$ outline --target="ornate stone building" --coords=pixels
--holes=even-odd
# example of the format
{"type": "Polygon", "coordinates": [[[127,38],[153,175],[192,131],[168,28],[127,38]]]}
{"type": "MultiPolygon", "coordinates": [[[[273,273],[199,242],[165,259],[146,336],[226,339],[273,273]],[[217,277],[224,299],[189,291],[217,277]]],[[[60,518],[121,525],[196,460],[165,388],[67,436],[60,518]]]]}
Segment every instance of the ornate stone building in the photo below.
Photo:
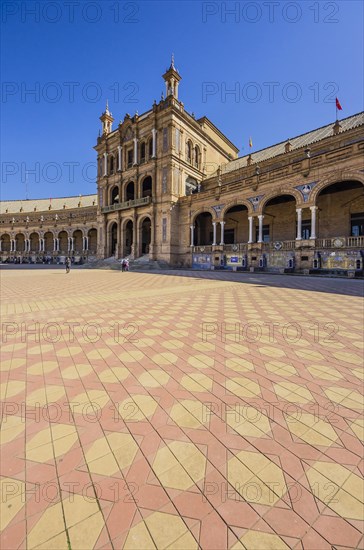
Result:
{"type": "Polygon", "coordinates": [[[0,257],[3,262],[12,261],[37,263],[41,262],[64,262],[66,255],[72,255],[77,263],[96,256],[97,246],[97,227],[96,223],[97,213],[97,195],[92,195],[84,196],[49,199],[6,201],[1,201],[0,232],[0,257]]]}
{"type": "Polygon", "coordinates": [[[114,120],[107,106],[101,117],[102,131],[95,146],[98,166],[97,195],[38,201],[10,201],[1,203],[1,260],[11,257],[45,254],[58,259],[67,253],[85,259],[94,256],[105,258],[112,256],[163,260],[170,265],[200,268],[255,269],[271,271],[342,270],[350,273],[363,271],[364,230],[363,165],[364,137],[364,112],[355,115],[243,157],[237,158],[238,149],[205,117],[197,119],[186,111],[178,96],[181,77],[173,62],[164,75],[166,94],[145,113],[125,116],[116,129],[112,127],[114,120]]]}

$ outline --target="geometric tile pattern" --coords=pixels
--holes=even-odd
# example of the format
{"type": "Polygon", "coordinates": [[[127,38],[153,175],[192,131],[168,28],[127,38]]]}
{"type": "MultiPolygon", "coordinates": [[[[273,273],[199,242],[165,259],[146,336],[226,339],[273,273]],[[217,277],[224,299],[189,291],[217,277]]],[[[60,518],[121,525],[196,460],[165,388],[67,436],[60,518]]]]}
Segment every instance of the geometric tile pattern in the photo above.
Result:
{"type": "Polygon", "coordinates": [[[6,549],[177,549],[306,550],[360,548],[363,544],[363,353],[361,282],[349,280],[211,272],[167,271],[160,273],[117,272],[109,270],[74,269],[67,277],[62,269],[5,269],[1,271],[2,346],[0,371],[1,413],[0,463],[1,519],[0,547],[6,549]]]}

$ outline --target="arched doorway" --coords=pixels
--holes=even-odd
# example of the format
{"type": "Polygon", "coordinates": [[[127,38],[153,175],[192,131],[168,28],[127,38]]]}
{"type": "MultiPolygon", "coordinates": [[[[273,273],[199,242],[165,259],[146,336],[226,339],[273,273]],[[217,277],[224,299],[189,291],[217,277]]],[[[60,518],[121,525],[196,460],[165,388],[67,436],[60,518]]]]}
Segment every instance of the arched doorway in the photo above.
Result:
{"type": "Polygon", "coordinates": [[[141,197],[145,198],[144,197],[152,196],[152,180],[151,176],[146,176],[148,177],[145,177],[142,183],[141,196],[141,197]]]}
{"type": "Polygon", "coordinates": [[[133,181],[132,181],[128,183],[125,189],[125,201],[134,200],[135,198],[135,186],[133,181]]]}
{"type": "Polygon", "coordinates": [[[31,233],[29,238],[30,242],[30,252],[34,253],[38,253],[39,251],[40,246],[39,245],[39,236],[37,233],[33,232],[34,233],[31,233]]]}
{"type": "Polygon", "coordinates": [[[320,238],[357,236],[364,236],[364,208],[363,185],[357,181],[342,181],[331,184],[320,191],[316,200],[317,210],[318,214],[316,235],[320,238]]]}
{"type": "Polygon", "coordinates": [[[148,254],[149,252],[151,240],[151,222],[150,218],[145,218],[142,223],[141,228],[141,253],[144,254],[148,254]]]}
{"type": "Polygon", "coordinates": [[[95,228],[91,228],[88,232],[88,237],[89,241],[88,242],[88,250],[90,254],[96,254],[97,250],[97,231],[95,228]]]}
{"type": "MultiPolygon", "coordinates": [[[[296,236],[296,201],[294,196],[287,194],[282,194],[267,201],[263,210],[264,219],[263,217],[262,238],[262,242],[295,240],[296,236]]],[[[259,228],[257,224],[256,229],[256,241],[259,241],[259,228]]]]}
{"type": "Polygon", "coordinates": [[[115,255],[117,251],[118,237],[118,226],[116,222],[114,222],[111,226],[109,232],[110,230],[110,247],[109,245],[110,256],[114,256],[115,255]]]}
{"type": "Polygon", "coordinates": [[[73,249],[76,255],[77,254],[82,254],[83,248],[83,235],[81,230],[75,230],[73,233],[73,240],[74,238],[73,245],[73,249]]]}
{"type": "Polygon", "coordinates": [[[58,236],[59,242],[59,252],[63,255],[69,254],[68,253],[68,235],[66,231],[61,231],[58,236]]]}
{"type": "Polygon", "coordinates": [[[205,245],[211,245],[213,241],[213,235],[212,216],[210,212],[202,212],[197,216],[195,221],[194,238],[194,246],[205,245]]]}
{"type": "Polygon", "coordinates": [[[131,254],[133,242],[133,223],[130,219],[124,227],[124,256],[128,256],[131,254]]]}
{"type": "Polygon", "coordinates": [[[248,232],[248,208],[244,205],[235,205],[230,208],[225,212],[224,219],[225,223],[224,232],[224,243],[229,244],[246,243],[249,237],[248,232]]]}

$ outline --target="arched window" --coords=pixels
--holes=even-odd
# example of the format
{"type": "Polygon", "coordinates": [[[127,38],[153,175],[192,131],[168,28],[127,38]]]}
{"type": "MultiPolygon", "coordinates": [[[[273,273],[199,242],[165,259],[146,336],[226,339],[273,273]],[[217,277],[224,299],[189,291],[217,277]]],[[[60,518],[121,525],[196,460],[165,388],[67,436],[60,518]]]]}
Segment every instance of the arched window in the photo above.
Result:
{"type": "Polygon", "coordinates": [[[200,164],[200,150],[198,146],[196,145],[194,149],[194,166],[198,168],[200,164]]]}
{"type": "Polygon", "coordinates": [[[114,157],[112,154],[110,157],[110,162],[109,166],[110,170],[110,174],[113,174],[114,172],[114,157]]]}
{"type": "Polygon", "coordinates": [[[120,202],[119,197],[119,189],[116,185],[115,187],[113,187],[111,194],[111,204],[115,204],[120,202]]]}
{"type": "Polygon", "coordinates": [[[146,146],[145,142],[143,142],[140,147],[140,161],[141,163],[145,162],[146,158],[146,146]]]}
{"type": "Polygon", "coordinates": [[[187,161],[190,163],[192,163],[192,145],[191,141],[187,141],[186,147],[187,149],[186,154],[187,152],[187,161]]]}

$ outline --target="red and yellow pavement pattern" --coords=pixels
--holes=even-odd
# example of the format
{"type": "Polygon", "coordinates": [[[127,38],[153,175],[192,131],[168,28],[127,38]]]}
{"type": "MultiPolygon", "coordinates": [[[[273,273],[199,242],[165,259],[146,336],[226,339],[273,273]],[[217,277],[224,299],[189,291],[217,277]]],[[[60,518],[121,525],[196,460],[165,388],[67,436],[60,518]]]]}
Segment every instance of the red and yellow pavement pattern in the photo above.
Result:
{"type": "Polygon", "coordinates": [[[278,550],[289,549],[350,549],[363,547],[363,401],[362,336],[363,304],[360,296],[341,294],[342,282],[330,292],[315,291],[326,286],[323,280],[295,278],[294,288],[281,288],[279,275],[271,285],[247,275],[226,277],[174,274],[158,274],[75,269],[68,275],[57,269],[3,271],[1,275],[2,304],[1,407],[1,549],[14,549],[214,549],[278,550]],[[243,276],[249,284],[238,283],[243,276]]]}

